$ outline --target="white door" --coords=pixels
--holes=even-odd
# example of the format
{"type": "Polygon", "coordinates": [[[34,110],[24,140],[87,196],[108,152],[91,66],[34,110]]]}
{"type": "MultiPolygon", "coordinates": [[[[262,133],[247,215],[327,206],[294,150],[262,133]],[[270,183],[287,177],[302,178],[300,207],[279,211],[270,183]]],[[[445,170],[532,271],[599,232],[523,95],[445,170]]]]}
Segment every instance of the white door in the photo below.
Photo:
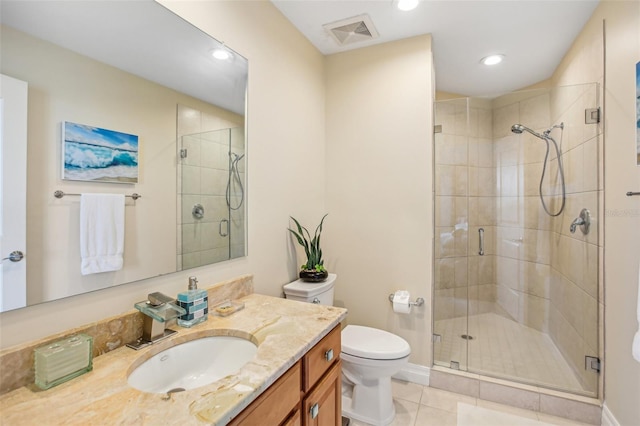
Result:
{"type": "Polygon", "coordinates": [[[26,259],[22,258],[26,248],[26,163],[27,141],[27,83],[4,75],[0,75],[0,216],[0,256],[3,260],[0,264],[0,312],[26,306],[26,259]]]}

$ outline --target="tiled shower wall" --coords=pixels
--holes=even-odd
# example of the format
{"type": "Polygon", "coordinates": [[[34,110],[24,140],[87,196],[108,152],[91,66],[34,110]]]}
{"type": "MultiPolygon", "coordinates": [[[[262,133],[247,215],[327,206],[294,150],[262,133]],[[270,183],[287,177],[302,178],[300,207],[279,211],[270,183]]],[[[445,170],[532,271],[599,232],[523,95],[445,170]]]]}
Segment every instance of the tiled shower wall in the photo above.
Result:
{"type": "MultiPolygon", "coordinates": [[[[597,356],[598,316],[597,256],[598,250],[598,124],[585,125],[585,109],[597,106],[597,85],[585,85],[514,93],[493,100],[463,99],[438,103],[436,109],[436,125],[442,125],[442,132],[436,134],[436,270],[434,321],[486,312],[498,313],[549,335],[567,360],[587,391],[596,393],[597,374],[584,368],[584,355],[597,356]],[[538,194],[546,147],[546,142],[527,133],[517,135],[511,132],[511,125],[520,123],[540,133],[559,122],[564,122],[564,130],[554,129],[551,134],[561,147],[567,193],[565,211],[554,219],[544,212],[538,194]],[[592,213],[592,228],[588,235],[569,233],[569,226],[584,207],[592,213]],[[478,228],[484,228],[484,256],[478,256],[478,228]]],[[[560,208],[561,190],[555,151],[550,145],[548,170],[542,188],[548,208],[553,214],[560,208]]]]}
{"type": "Polygon", "coordinates": [[[584,388],[595,393],[598,385],[598,375],[593,371],[585,368],[585,356],[599,357],[598,338],[599,331],[598,312],[599,300],[598,269],[599,226],[599,195],[603,192],[598,175],[602,138],[600,124],[585,124],[585,110],[599,106],[599,88],[597,84],[586,84],[559,88],[551,92],[551,112],[554,123],[565,122],[565,138],[563,146],[563,161],[566,177],[567,203],[563,214],[554,220],[551,232],[551,269],[549,334],[575,371],[584,388]],[[579,230],[570,234],[570,225],[584,207],[591,212],[591,229],[586,235],[579,230]]]}
{"type": "MultiPolygon", "coordinates": [[[[523,324],[549,334],[587,391],[596,392],[598,375],[585,367],[585,355],[598,356],[598,150],[598,124],[585,124],[585,109],[597,107],[597,84],[553,88],[549,91],[508,95],[495,101],[494,118],[495,159],[501,193],[496,210],[498,217],[496,272],[498,305],[514,319],[523,324]],[[520,123],[540,133],[554,124],[564,123],[564,129],[554,129],[551,135],[561,147],[566,189],[566,204],[562,214],[552,218],[544,212],[538,194],[538,189],[546,147],[544,141],[526,133],[516,137],[509,129],[514,123],[520,123]],[[572,234],[569,229],[572,221],[579,215],[582,208],[587,208],[593,217],[590,231],[586,236],[579,230],[572,234]]],[[[558,213],[561,203],[561,189],[557,158],[551,145],[543,191],[548,208],[553,213],[558,213]]]]}
{"type": "MultiPolygon", "coordinates": [[[[519,123],[540,133],[551,125],[548,91],[534,91],[507,95],[494,100],[493,134],[494,138],[494,160],[501,197],[497,198],[496,263],[497,305],[514,320],[543,332],[547,332],[550,303],[549,299],[550,269],[550,234],[551,218],[544,212],[539,197],[539,183],[544,161],[546,146],[544,141],[528,133],[514,134],[511,130],[512,125],[519,123]]],[[[556,182],[559,178],[554,174],[554,170],[548,169],[543,188],[546,202],[550,210],[557,210],[559,197],[550,197],[550,181],[556,182]]],[[[554,186],[553,195],[558,190],[554,186]]]]}

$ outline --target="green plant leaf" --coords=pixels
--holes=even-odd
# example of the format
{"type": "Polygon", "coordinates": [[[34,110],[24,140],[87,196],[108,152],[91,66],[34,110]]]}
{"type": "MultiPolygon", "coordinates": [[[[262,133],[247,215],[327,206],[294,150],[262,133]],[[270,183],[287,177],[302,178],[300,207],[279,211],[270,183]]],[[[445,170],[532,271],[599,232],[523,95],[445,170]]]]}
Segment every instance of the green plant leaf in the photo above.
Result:
{"type": "Polygon", "coordinates": [[[289,227],[288,230],[295,236],[298,243],[303,246],[307,257],[307,263],[302,265],[301,269],[315,269],[321,272],[326,270],[323,265],[322,252],[320,245],[320,239],[324,220],[329,214],[325,214],[322,218],[318,226],[315,230],[313,239],[311,237],[309,231],[297,221],[294,217],[290,216],[296,226],[297,232],[289,227]]]}

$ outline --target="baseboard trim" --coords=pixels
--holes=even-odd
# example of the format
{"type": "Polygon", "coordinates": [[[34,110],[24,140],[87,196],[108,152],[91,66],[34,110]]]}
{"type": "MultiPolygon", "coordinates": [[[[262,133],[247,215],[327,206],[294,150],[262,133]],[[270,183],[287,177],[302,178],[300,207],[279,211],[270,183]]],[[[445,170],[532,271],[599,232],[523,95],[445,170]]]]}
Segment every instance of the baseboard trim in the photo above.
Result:
{"type": "Polygon", "coordinates": [[[402,380],[426,386],[428,386],[429,382],[430,368],[425,366],[409,363],[407,366],[393,376],[394,379],[402,380]]]}
{"type": "Polygon", "coordinates": [[[613,414],[608,408],[608,407],[605,400],[605,402],[602,408],[602,426],[621,426],[613,414]]]}

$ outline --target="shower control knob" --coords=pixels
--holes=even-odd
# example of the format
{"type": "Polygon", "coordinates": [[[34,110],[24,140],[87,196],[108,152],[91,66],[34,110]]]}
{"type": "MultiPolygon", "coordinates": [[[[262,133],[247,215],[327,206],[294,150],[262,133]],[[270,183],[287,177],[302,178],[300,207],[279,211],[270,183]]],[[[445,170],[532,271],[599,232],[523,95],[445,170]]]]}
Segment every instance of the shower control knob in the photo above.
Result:
{"type": "Polygon", "coordinates": [[[192,216],[197,219],[202,219],[204,216],[204,207],[200,204],[195,204],[193,207],[192,212],[192,216]]]}

